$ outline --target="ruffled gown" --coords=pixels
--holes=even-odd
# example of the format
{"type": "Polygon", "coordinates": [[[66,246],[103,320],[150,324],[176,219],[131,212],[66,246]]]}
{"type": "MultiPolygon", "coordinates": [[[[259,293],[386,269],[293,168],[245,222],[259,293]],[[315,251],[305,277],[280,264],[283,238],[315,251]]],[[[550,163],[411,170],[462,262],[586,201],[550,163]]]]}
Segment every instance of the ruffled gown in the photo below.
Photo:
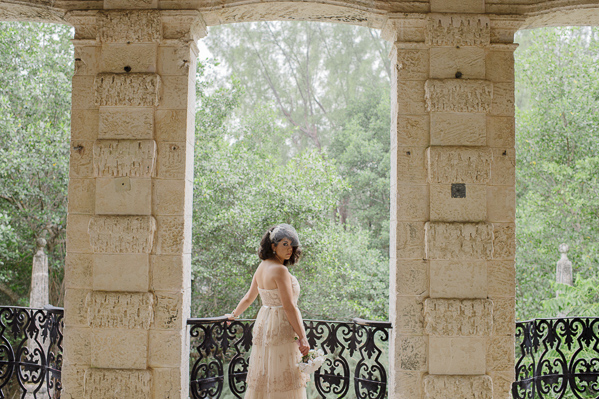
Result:
{"type": "MultiPolygon", "coordinates": [[[[297,343],[295,339],[296,335],[283,309],[278,289],[267,290],[258,288],[263,305],[257,316],[253,331],[253,344],[250,356],[247,378],[247,388],[245,399],[306,399],[306,384],[309,377],[299,371],[297,364],[301,359],[301,354],[297,343]]],[[[296,278],[292,276],[292,285],[293,303],[297,308],[297,301],[299,297],[300,287],[296,278]]]]}

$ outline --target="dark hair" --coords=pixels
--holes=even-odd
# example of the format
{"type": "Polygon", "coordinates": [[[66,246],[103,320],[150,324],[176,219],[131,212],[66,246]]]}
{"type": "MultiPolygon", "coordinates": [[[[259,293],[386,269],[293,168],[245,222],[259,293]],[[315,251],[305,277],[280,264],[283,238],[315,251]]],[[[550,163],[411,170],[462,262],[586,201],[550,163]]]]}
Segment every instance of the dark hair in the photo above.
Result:
{"type": "MultiPolygon", "coordinates": [[[[263,260],[267,260],[271,259],[275,257],[275,253],[272,249],[272,243],[270,239],[270,232],[277,226],[271,226],[266,232],[263,236],[261,240],[259,248],[258,253],[259,258],[263,260]]],[[[284,261],[283,265],[287,266],[292,265],[298,262],[301,256],[302,252],[300,246],[293,246],[293,251],[290,259],[284,261]]],[[[285,237],[288,238],[292,237],[285,237]]]]}

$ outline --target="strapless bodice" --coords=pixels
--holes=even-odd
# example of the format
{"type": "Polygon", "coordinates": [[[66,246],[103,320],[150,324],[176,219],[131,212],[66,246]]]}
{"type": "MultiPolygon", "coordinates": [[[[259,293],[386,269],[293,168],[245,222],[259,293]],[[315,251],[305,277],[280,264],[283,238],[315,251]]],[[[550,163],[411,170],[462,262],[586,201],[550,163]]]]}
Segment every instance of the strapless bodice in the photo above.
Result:
{"type": "MultiPolygon", "coordinates": [[[[259,292],[262,302],[263,306],[274,306],[278,307],[282,306],[282,302],[279,293],[279,289],[264,289],[258,288],[259,292]]],[[[295,276],[291,275],[292,287],[292,300],[294,305],[297,306],[297,302],[299,297],[300,292],[300,288],[298,280],[295,276]]]]}

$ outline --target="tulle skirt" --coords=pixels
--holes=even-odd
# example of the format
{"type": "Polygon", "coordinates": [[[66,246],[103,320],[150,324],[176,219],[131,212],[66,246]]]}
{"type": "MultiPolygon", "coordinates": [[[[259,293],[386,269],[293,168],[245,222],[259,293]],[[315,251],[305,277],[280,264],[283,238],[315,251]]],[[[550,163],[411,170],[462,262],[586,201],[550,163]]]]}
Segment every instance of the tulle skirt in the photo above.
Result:
{"type": "Polygon", "coordinates": [[[301,357],[295,338],[295,334],[282,307],[264,307],[259,311],[253,330],[253,343],[249,361],[248,375],[246,380],[248,384],[245,399],[306,399],[306,384],[309,377],[300,372],[297,365],[301,357]]]}

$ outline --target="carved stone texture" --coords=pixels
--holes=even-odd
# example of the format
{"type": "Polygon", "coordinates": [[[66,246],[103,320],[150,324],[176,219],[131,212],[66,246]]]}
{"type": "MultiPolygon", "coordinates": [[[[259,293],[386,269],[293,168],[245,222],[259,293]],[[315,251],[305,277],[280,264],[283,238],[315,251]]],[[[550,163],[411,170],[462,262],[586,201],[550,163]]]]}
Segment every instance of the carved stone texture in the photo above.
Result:
{"type": "Polygon", "coordinates": [[[155,292],[155,298],[156,306],[155,304],[154,328],[161,329],[178,329],[182,328],[182,317],[181,312],[183,307],[182,302],[183,300],[181,292],[161,292],[155,292]]]}
{"type": "Polygon", "coordinates": [[[488,375],[478,376],[448,376],[428,375],[424,380],[424,387],[425,399],[435,399],[443,397],[466,399],[493,399],[493,389],[492,380],[488,375]]]}
{"type": "Polygon", "coordinates": [[[90,242],[95,253],[151,253],[153,242],[156,229],[156,222],[154,218],[150,216],[98,216],[90,220],[88,229],[90,237],[90,242]]]}
{"type": "Polygon", "coordinates": [[[510,371],[490,372],[489,374],[493,381],[493,399],[512,399],[512,394],[511,392],[512,384],[515,379],[514,366],[510,371]]]}
{"type": "Polygon", "coordinates": [[[120,107],[116,108],[106,107],[102,107],[99,111],[99,126],[98,139],[152,139],[154,134],[154,110],[152,107],[142,108],[126,108],[120,107]]]}
{"type": "Polygon", "coordinates": [[[394,47],[392,55],[393,60],[395,57],[396,77],[400,80],[425,80],[428,78],[429,68],[429,51],[421,49],[401,49],[394,47]]]}
{"type": "Polygon", "coordinates": [[[97,140],[94,145],[93,154],[94,172],[94,176],[99,177],[151,177],[154,175],[157,156],[157,149],[156,142],[152,140],[97,140]]]}
{"type": "Polygon", "coordinates": [[[396,151],[397,165],[395,176],[391,175],[392,183],[406,183],[423,184],[426,179],[426,147],[398,147],[396,151]]]}
{"type": "Polygon", "coordinates": [[[395,294],[399,296],[414,296],[423,297],[428,295],[428,262],[424,260],[397,260],[396,267],[392,267],[392,274],[394,275],[395,287],[395,294]]]}
{"type": "Polygon", "coordinates": [[[87,296],[90,291],[85,289],[78,289],[70,288],[65,291],[64,304],[66,311],[65,324],[66,326],[87,327],[87,315],[86,300],[87,296]]]}
{"type": "Polygon", "coordinates": [[[427,346],[425,337],[421,336],[397,336],[394,338],[395,346],[395,352],[396,359],[399,359],[399,370],[418,371],[427,371],[427,346]]]}
{"type": "Polygon", "coordinates": [[[69,326],[64,326],[64,348],[66,349],[64,352],[64,365],[90,365],[91,361],[91,329],[87,328],[76,328],[69,326]]]}
{"type": "Polygon", "coordinates": [[[187,351],[183,349],[183,346],[186,342],[185,336],[186,330],[179,330],[177,331],[150,331],[149,336],[149,348],[148,365],[152,368],[173,368],[182,366],[182,354],[187,351]]]}
{"type": "Polygon", "coordinates": [[[425,250],[425,222],[398,222],[394,232],[392,232],[392,239],[395,239],[397,252],[395,256],[399,259],[423,259],[425,250]]]}
{"type": "Polygon", "coordinates": [[[103,11],[99,13],[98,20],[98,36],[99,40],[105,43],[141,43],[160,42],[162,38],[162,27],[160,11],[156,10],[144,10],[142,11],[103,11]]]}
{"type": "Polygon", "coordinates": [[[489,17],[482,15],[463,14],[459,15],[453,14],[429,14],[427,20],[427,25],[425,33],[425,37],[427,45],[438,46],[487,46],[490,42],[490,21],[489,17]]]}
{"type": "Polygon", "coordinates": [[[393,363],[391,363],[389,369],[389,397],[400,399],[408,399],[421,398],[422,382],[422,377],[424,373],[420,372],[408,371],[401,370],[395,371],[395,367],[393,363]]]}
{"type": "Polygon", "coordinates": [[[487,261],[488,291],[489,298],[508,297],[515,297],[515,290],[516,274],[514,261],[487,261]]]}
{"type": "Polygon", "coordinates": [[[500,259],[513,260],[515,257],[516,242],[515,235],[515,223],[494,223],[493,255],[493,259],[500,259]]]}
{"type": "Polygon", "coordinates": [[[485,299],[432,299],[430,298],[425,301],[424,307],[425,329],[427,334],[437,336],[485,336],[489,335],[492,329],[492,309],[493,305],[492,301],[485,299]]]}
{"type": "Polygon", "coordinates": [[[157,399],[185,398],[189,398],[190,396],[188,392],[189,388],[189,383],[182,383],[182,381],[188,381],[189,370],[185,367],[178,367],[176,368],[153,368],[153,389],[154,393],[152,398],[157,399]]]}
{"type": "Polygon", "coordinates": [[[143,370],[120,370],[98,369],[88,369],[85,373],[84,399],[112,399],[117,397],[131,399],[145,399],[151,396],[151,388],[152,376],[151,371],[143,370]]]}
{"type": "Polygon", "coordinates": [[[428,170],[430,183],[437,183],[452,184],[456,183],[475,184],[486,184],[489,180],[491,176],[491,169],[493,154],[491,150],[487,148],[447,147],[435,147],[428,148],[428,170]]]}
{"type": "Polygon", "coordinates": [[[98,137],[99,112],[98,109],[79,110],[73,109],[71,112],[71,142],[79,140],[84,141],[95,141],[98,137]]]}
{"type": "Polygon", "coordinates": [[[153,302],[154,298],[151,293],[123,293],[94,291],[88,295],[86,302],[86,306],[88,310],[87,319],[90,326],[96,328],[126,328],[130,329],[137,328],[148,329],[153,319],[153,302]]]}
{"type": "Polygon", "coordinates": [[[190,289],[191,279],[191,254],[184,255],[151,255],[151,283],[150,281],[151,290],[173,290],[180,291],[184,289],[190,289]]]}
{"type": "Polygon", "coordinates": [[[85,215],[69,214],[67,217],[67,233],[66,231],[67,241],[66,245],[68,253],[93,253],[90,242],[88,231],[88,227],[91,216],[89,215],[85,215]]]}
{"type": "Polygon", "coordinates": [[[416,296],[398,296],[394,298],[395,302],[394,306],[396,315],[395,316],[395,323],[398,333],[411,335],[422,334],[424,328],[423,309],[422,299],[416,296]]]}
{"type": "Polygon", "coordinates": [[[515,340],[513,336],[501,336],[497,337],[490,337],[487,344],[487,372],[492,371],[508,371],[514,369],[515,359],[515,340]]]}
{"type": "Polygon", "coordinates": [[[493,84],[485,80],[447,79],[428,79],[425,84],[425,96],[427,111],[438,112],[474,112],[485,113],[490,111],[493,98],[493,84]]]}
{"type": "Polygon", "coordinates": [[[98,106],[122,106],[145,107],[158,106],[160,98],[160,85],[161,83],[159,75],[151,73],[103,73],[97,75],[94,81],[95,91],[95,104],[98,106]]]}
{"type": "Polygon", "coordinates": [[[507,117],[501,117],[499,116],[495,117],[487,116],[486,126],[487,134],[487,145],[490,147],[500,147],[513,148],[515,145],[515,119],[513,116],[507,117]]]}
{"type": "Polygon", "coordinates": [[[201,15],[197,10],[170,10],[162,12],[163,36],[166,42],[176,41],[180,44],[194,42],[206,36],[207,30],[206,24],[201,15]]]}
{"type": "Polygon", "coordinates": [[[493,298],[493,335],[497,336],[502,335],[513,336],[515,332],[515,298],[493,298]]]}
{"type": "Polygon", "coordinates": [[[93,149],[94,141],[72,140],[71,142],[69,166],[70,166],[69,175],[72,178],[88,178],[93,177],[93,149]]]}
{"type": "Polygon", "coordinates": [[[158,4],[158,0],[104,0],[104,9],[144,9],[157,8],[158,4]]]}
{"type": "Polygon", "coordinates": [[[392,120],[396,120],[398,122],[392,124],[392,145],[403,146],[427,147],[429,144],[429,128],[430,124],[428,115],[403,115],[399,116],[395,115],[392,120]]]}
{"type": "MultiPolygon", "coordinates": [[[[63,364],[61,372],[62,396],[65,397],[67,393],[72,398],[84,398],[84,389],[85,373],[88,369],[85,365],[89,365],[89,361],[84,365],[77,366],[69,361],[67,361],[67,352],[64,352],[63,364]]],[[[64,347],[67,348],[67,336],[65,336],[65,340],[64,347]]],[[[65,327],[65,335],[68,331],[69,335],[73,329],[67,330],[65,327]]],[[[67,351],[71,351],[72,346],[68,346],[69,350],[67,351]]]]}
{"type": "Polygon", "coordinates": [[[425,227],[426,233],[426,253],[427,259],[460,259],[464,260],[469,259],[490,259],[493,252],[493,225],[486,223],[458,223],[428,222],[425,227]]]}
{"type": "Polygon", "coordinates": [[[87,254],[67,253],[65,260],[64,274],[65,272],[64,283],[66,288],[73,288],[90,289],[92,286],[93,255],[87,254]]]}

